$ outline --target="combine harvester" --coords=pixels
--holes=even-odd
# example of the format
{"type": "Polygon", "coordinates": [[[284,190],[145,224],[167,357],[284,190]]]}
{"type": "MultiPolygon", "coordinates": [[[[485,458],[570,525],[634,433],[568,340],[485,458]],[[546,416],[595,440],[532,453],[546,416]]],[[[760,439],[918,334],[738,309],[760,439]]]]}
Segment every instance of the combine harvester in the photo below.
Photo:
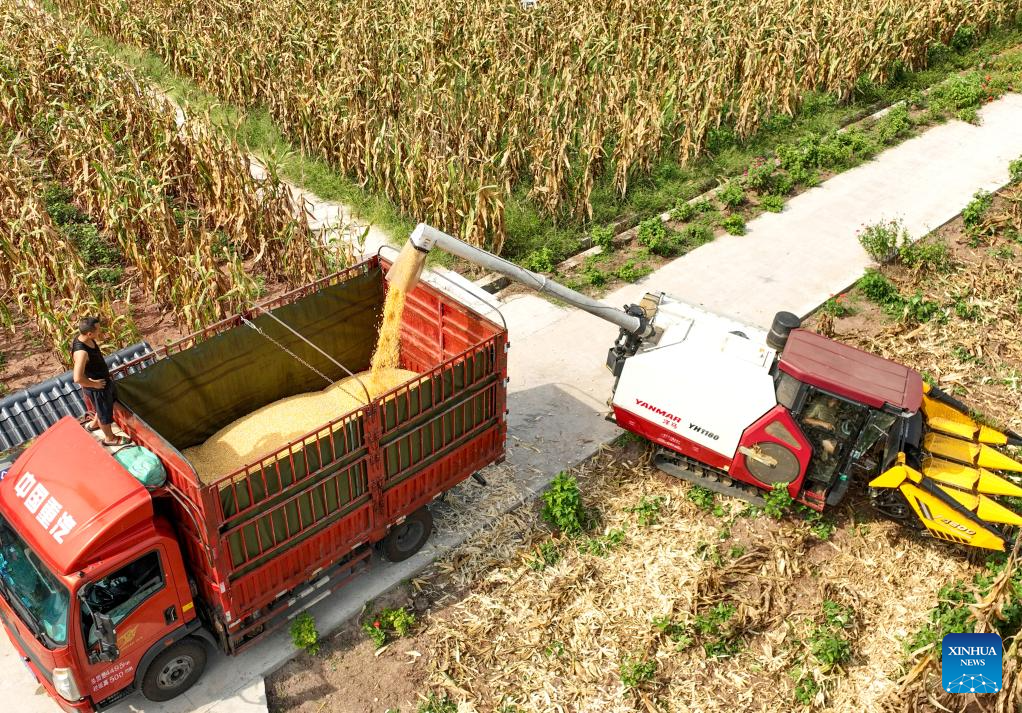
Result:
{"type": "Polygon", "coordinates": [[[186,691],[201,676],[210,647],[237,654],[336,589],[362,569],[375,543],[394,561],[416,553],[431,533],[430,501],[505,455],[507,330],[428,285],[416,286],[429,249],[437,247],[614,323],[621,331],[608,353],[607,366],[616,377],[611,402],[616,423],[656,444],[656,464],[668,474],[759,504],[764,491],[783,486],[793,498],[819,512],[840,502],[852,486],[867,487],[872,504],[886,516],[925,528],[939,539],[1002,551],[1010,541],[997,525],[1021,525],[1022,519],[990,496],[1022,496],[1022,487],[992,471],[1022,472],[1022,465],[996,449],[1022,444],[1018,434],[995,431],[968,417],[966,407],[925,384],[915,371],[798,328],[798,318],[781,311],[769,333],[655,292],[620,311],[420,224],[384,281],[384,261],[373,258],[144,358],[148,364],[118,381],[123,401],[114,414],[120,428],[156,456],[168,475],[165,484],[143,486],[69,416],[57,422],[20,455],[0,482],[0,617],[11,640],[44,689],[67,711],[102,711],[138,690],[151,700],[167,700],[186,691]],[[183,451],[206,440],[225,424],[280,399],[316,388],[368,367],[387,290],[402,304],[400,362],[416,377],[346,413],[338,413],[312,432],[213,482],[203,482],[183,451]]]}
{"type": "Polygon", "coordinates": [[[1012,542],[999,526],[1022,526],[1022,516],[996,502],[991,496],[1022,497],[1022,488],[1005,473],[1022,473],[1022,464],[997,449],[1022,446],[1022,436],[984,426],[971,417],[968,407],[926,382],[912,369],[802,329],[796,315],[779,311],[769,332],[693,306],[662,293],[647,293],[640,304],[614,309],[420,223],[409,241],[422,260],[434,246],[618,325],[621,334],[608,352],[607,365],[616,378],[610,403],[614,422],[656,444],[655,464],[666,473],[723,494],[762,505],[762,492],[784,486],[793,499],[819,512],[840,503],[853,485],[867,489],[872,506],[884,515],[949,542],[1002,551],[1012,542]]]}

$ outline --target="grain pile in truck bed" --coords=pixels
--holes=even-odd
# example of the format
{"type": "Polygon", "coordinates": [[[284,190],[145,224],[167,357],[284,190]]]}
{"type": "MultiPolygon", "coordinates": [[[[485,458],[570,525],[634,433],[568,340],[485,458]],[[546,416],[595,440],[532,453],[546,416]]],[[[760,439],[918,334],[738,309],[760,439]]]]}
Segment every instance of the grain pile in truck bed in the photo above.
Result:
{"type": "Polygon", "coordinates": [[[257,460],[282,448],[290,442],[343,415],[366,403],[365,392],[359,380],[374,398],[414,378],[416,372],[395,368],[377,370],[370,379],[367,371],[341,380],[321,391],[302,394],[286,398],[267,405],[231,423],[209,438],[204,444],[186,449],[183,454],[193,466],[201,482],[207,485],[257,460]]]}

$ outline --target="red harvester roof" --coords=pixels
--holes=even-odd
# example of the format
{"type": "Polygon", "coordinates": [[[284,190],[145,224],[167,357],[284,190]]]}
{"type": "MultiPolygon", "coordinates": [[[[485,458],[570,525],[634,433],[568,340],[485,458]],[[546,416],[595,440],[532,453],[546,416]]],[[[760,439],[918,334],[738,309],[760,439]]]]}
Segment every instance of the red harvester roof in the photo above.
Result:
{"type": "Polygon", "coordinates": [[[918,411],[922,398],[922,379],[917,372],[905,366],[832,340],[815,333],[800,329],[792,331],[780,357],[779,368],[801,381],[838,395],[878,408],[887,403],[910,412],[918,411]]]}

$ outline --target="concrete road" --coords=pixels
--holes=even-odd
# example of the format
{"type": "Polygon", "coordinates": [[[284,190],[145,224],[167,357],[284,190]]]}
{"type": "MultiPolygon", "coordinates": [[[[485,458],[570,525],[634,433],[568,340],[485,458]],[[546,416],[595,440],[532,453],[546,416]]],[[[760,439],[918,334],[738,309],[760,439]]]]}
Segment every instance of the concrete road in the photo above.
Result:
{"type": "MultiPolygon", "coordinates": [[[[855,239],[862,224],[900,217],[916,238],[956,216],[978,189],[994,190],[1008,182],[1007,163],[1022,153],[1022,95],[1009,95],[983,108],[980,127],[955,121],[939,126],[790,201],[783,214],[766,214],[751,222],[746,236],[720,238],[667,265],[638,284],[625,287],[607,297],[606,303],[617,306],[638,300],[646,290],[662,290],[711,309],[767,328],[775,311],[785,309],[804,315],[855,281],[870,262],[855,239]]],[[[322,632],[329,632],[360,611],[363,603],[411,576],[485,526],[486,518],[472,517],[482,504],[506,510],[539,491],[554,474],[579,462],[616,435],[617,429],[602,419],[612,382],[603,366],[606,352],[616,335],[616,328],[584,313],[563,309],[532,295],[522,295],[498,306],[511,331],[509,453],[507,462],[486,475],[491,481],[512,480],[515,486],[497,503],[471,481],[459,487],[449,503],[436,506],[438,534],[420,554],[402,564],[375,563],[370,572],[311,610],[322,632]]],[[[135,696],[113,710],[152,713],[266,711],[262,677],[287,660],[294,653],[285,631],[233,659],[215,655],[202,681],[185,696],[160,706],[135,696]]],[[[25,713],[52,713],[58,708],[43,694],[4,638],[0,644],[0,696],[5,709],[25,713]]],[[[463,300],[468,284],[455,276],[460,288],[434,276],[437,284],[463,300]]],[[[479,293],[475,300],[493,300],[479,293]]]]}

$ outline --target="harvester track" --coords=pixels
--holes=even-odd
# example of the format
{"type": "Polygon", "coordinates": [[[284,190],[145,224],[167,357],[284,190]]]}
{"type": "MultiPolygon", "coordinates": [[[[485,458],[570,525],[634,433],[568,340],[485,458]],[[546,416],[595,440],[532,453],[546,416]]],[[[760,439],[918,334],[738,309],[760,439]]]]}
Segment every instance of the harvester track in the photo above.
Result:
{"type": "Polygon", "coordinates": [[[654,458],[654,463],[658,469],[670,476],[690,482],[717,493],[737,498],[758,506],[766,505],[759,489],[732,479],[725,471],[709,466],[665,448],[657,448],[654,458]]]}

